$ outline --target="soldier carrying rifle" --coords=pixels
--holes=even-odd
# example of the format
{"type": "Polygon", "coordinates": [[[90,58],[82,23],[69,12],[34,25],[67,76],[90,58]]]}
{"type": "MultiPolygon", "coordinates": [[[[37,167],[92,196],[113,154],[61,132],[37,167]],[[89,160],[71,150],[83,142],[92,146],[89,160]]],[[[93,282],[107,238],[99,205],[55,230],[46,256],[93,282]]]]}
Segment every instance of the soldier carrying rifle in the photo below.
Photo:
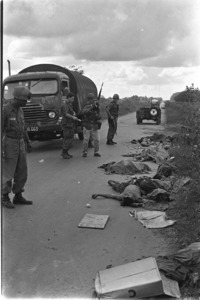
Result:
{"type": "Polygon", "coordinates": [[[106,108],[107,113],[108,117],[108,124],[109,126],[107,136],[107,145],[113,145],[117,143],[113,141],[114,136],[117,132],[117,122],[118,118],[119,106],[117,102],[119,100],[119,96],[118,94],[114,94],[113,97],[113,101],[111,101],[109,105],[106,108]]]}

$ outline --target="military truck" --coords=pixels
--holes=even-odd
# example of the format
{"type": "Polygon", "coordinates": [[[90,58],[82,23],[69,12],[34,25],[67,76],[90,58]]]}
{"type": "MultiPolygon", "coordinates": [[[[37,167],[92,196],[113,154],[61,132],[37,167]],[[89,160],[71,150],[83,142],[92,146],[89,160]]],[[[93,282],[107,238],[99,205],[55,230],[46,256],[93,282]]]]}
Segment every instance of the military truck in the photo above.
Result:
{"type": "MultiPolygon", "coordinates": [[[[75,94],[75,99],[73,104],[73,108],[77,116],[79,116],[81,110],[87,98],[87,93],[93,93],[97,98],[97,89],[95,83],[87,77],[79,73],[57,65],[51,64],[39,64],[37,65],[33,65],[22,70],[18,74],[7,77],[3,83],[3,103],[6,103],[13,98],[13,92],[15,87],[19,85],[28,87],[31,92],[31,98],[27,103],[26,107],[23,108],[26,125],[30,140],[41,140],[58,139],[62,137],[61,119],[62,121],[61,112],[61,105],[66,96],[65,97],[66,90],[75,94]]],[[[75,134],[78,134],[79,139],[83,140],[83,130],[80,122],[76,122],[75,127],[75,134]]]]}
{"type": "Polygon", "coordinates": [[[139,102],[138,109],[137,107],[136,114],[137,124],[142,124],[142,121],[145,120],[151,120],[155,121],[158,126],[161,122],[161,116],[160,101],[156,99],[146,99],[148,100],[143,100],[139,102]]]}

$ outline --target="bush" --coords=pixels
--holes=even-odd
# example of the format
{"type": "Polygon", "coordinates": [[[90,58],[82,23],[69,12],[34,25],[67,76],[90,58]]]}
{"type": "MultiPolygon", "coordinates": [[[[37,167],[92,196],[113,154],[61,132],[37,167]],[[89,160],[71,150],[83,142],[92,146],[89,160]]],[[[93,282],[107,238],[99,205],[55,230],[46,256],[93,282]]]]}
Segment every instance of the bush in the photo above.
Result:
{"type": "Polygon", "coordinates": [[[192,102],[199,101],[200,99],[200,92],[198,88],[196,88],[195,90],[194,85],[193,83],[189,88],[187,85],[185,91],[183,91],[174,95],[174,101],[177,102],[187,102],[191,103],[192,102]]]}
{"type": "MultiPolygon", "coordinates": [[[[183,187],[176,195],[176,201],[173,202],[168,211],[168,216],[177,221],[176,226],[169,229],[169,237],[173,236],[175,243],[179,245],[179,248],[183,248],[192,243],[200,241],[200,99],[198,89],[196,94],[193,85],[191,90],[188,89],[186,94],[179,94],[178,102],[167,103],[166,108],[166,120],[167,124],[172,124],[176,126],[175,128],[177,132],[176,137],[170,150],[170,155],[175,157],[174,161],[177,169],[179,177],[188,176],[191,178],[190,183],[183,187]],[[187,99],[193,100],[191,101],[184,101],[187,99]]],[[[181,292],[182,296],[193,296],[195,297],[199,295],[199,290],[198,286],[194,287],[187,286],[187,284],[181,288],[181,292]]]]}
{"type": "MultiPolygon", "coordinates": [[[[175,157],[175,163],[180,177],[185,176],[189,176],[191,179],[191,183],[178,192],[175,203],[169,212],[170,215],[178,220],[177,225],[175,228],[176,234],[179,238],[180,244],[182,246],[188,245],[190,243],[200,241],[200,102],[198,98],[195,98],[195,101],[187,101],[189,102],[181,101],[168,103],[166,107],[166,123],[176,125],[177,134],[170,151],[170,155],[175,157]]],[[[195,93],[194,89],[192,89],[186,93],[190,93],[193,95],[187,97],[191,99],[195,93]]]]}

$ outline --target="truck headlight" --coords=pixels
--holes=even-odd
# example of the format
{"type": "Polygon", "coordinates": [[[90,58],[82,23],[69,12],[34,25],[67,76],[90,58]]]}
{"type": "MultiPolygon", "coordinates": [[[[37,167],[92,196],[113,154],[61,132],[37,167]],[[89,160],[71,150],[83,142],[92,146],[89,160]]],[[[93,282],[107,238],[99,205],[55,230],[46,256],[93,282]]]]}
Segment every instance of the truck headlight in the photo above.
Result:
{"type": "Polygon", "coordinates": [[[52,111],[50,112],[49,113],[49,117],[53,119],[54,117],[55,119],[56,113],[52,111]]]}

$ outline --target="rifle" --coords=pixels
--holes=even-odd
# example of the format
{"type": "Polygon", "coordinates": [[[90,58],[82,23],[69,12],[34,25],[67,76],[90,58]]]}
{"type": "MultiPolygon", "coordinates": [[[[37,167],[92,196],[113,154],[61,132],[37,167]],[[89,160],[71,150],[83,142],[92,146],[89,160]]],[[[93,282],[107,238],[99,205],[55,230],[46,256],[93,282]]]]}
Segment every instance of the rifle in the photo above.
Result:
{"type": "Polygon", "coordinates": [[[100,100],[102,90],[104,82],[102,82],[100,90],[98,95],[97,100],[100,100]]]}
{"type": "MultiPolygon", "coordinates": [[[[97,98],[96,107],[98,114],[100,112],[99,103],[99,102],[101,95],[102,90],[104,82],[101,84],[101,87],[99,91],[98,97],[97,98]]],[[[99,120],[97,121],[98,127],[98,129],[100,129],[102,124],[103,123],[99,120]]]]}

